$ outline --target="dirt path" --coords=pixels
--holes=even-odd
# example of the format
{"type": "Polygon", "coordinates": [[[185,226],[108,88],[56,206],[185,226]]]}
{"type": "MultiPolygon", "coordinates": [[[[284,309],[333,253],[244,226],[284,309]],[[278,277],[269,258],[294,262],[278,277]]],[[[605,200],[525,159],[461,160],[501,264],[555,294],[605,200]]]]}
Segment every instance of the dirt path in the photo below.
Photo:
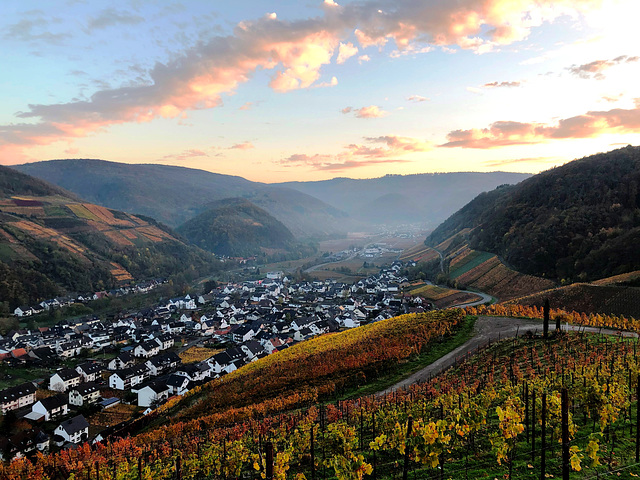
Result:
{"type": "MultiPolygon", "coordinates": [[[[529,331],[534,331],[542,332],[543,325],[541,320],[480,316],[476,322],[474,330],[474,336],[464,344],[414,374],[378,394],[383,394],[407,387],[412,384],[425,381],[431,377],[440,373],[455,364],[457,360],[474,351],[479,347],[491,342],[506,338],[511,338],[529,331]]],[[[621,335],[619,331],[607,329],[563,324],[561,329],[572,331],[582,331],[612,335],[621,335]]],[[[623,332],[622,336],[638,338],[638,334],[630,332],[623,332]]],[[[552,333],[555,329],[555,323],[549,326],[552,333]]]]}

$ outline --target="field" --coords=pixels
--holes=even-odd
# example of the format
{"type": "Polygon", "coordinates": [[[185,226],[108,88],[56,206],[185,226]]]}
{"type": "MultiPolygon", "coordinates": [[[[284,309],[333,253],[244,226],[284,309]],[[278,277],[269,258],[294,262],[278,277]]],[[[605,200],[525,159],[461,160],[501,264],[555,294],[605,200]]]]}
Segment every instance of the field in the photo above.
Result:
{"type": "Polygon", "coordinates": [[[105,427],[109,427],[130,420],[139,409],[139,408],[134,405],[129,405],[119,404],[97,413],[87,419],[90,424],[105,427]]]}
{"type": "Polygon", "coordinates": [[[216,349],[201,347],[193,346],[178,355],[181,359],[183,364],[199,362],[205,360],[224,350],[220,349],[216,349]]]}

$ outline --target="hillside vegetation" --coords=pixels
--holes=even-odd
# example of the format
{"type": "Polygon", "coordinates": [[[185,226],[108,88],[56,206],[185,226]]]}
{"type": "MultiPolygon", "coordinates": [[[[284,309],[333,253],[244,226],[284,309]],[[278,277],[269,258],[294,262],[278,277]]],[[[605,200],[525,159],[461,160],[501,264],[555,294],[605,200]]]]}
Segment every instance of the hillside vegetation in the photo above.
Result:
{"type": "Polygon", "coordinates": [[[192,243],[204,249],[219,255],[236,256],[249,256],[276,250],[284,253],[291,252],[296,248],[297,244],[293,235],[286,226],[262,209],[245,199],[241,198],[231,198],[214,202],[209,205],[209,209],[177,228],[177,232],[184,236],[192,243]]]}
{"type": "Polygon", "coordinates": [[[72,194],[6,167],[0,167],[0,295],[5,313],[20,305],[27,305],[71,291],[83,293],[111,288],[125,282],[184,273],[192,276],[211,271],[219,265],[212,255],[188,245],[168,229],[150,218],[133,215],[83,202],[72,194]]]}
{"type": "Polygon", "coordinates": [[[640,147],[628,147],[584,158],[534,176],[514,186],[501,187],[491,192],[481,194],[440,225],[426,240],[427,245],[434,246],[469,227],[468,242],[472,249],[497,254],[517,270],[529,274],[567,282],[591,280],[625,273],[640,269],[640,250],[636,246],[640,240],[640,147]]]}

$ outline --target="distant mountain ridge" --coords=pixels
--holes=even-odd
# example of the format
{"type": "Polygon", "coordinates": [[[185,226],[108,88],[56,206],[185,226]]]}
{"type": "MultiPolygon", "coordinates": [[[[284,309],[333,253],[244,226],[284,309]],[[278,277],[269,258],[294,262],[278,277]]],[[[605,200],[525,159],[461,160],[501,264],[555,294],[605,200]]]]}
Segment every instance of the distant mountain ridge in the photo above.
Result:
{"type": "Polygon", "coordinates": [[[470,248],[499,255],[519,271],[568,283],[576,281],[586,281],[640,270],[640,197],[640,147],[628,147],[587,157],[538,174],[514,186],[505,187],[481,194],[441,224],[424,242],[432,247],[466,229],[470,248]]]}
{"type": "Polygon", "coordinates": [[[0,167],[0,302],[7,302],[10,308],[54,297],[69,291],[84,293],[113,288],[122,282],[174,275],[189,269],[194,273],[210,273],[219,267],[219,262],[210,254],[187,244],[168,228],[147,217],[125,213],[86,202],[58,187],[6,167],[0,167]]]}
{"type": "Polygon", "coordinates": [[[167,165],[139,164],[128,164],[89,159],[74,160],[55,160],[25,164],[13,167],[17,170],[51,182],[75,193],[88,201],[111,208],[150,216],[172,227],[180,225],[207,209],[207,204],[213,201],[233,197],[245,198],[266,211],[287,226],[297,238],[320,237],[346,233],[344,212],[317,199],[293,189],[250,181],[240,177],[213,173],[207,171],[167,165]]]}
{"type": "Polygon", "coordinates": [[[481,192],[492,190],[501,184],[515,184],[531,176],[530,174],[499,172],[480,173],[476,172],[455,172],[451,173],[417,174],[409,175],[388,175],[380,178],[364,179],[335,178],[331,180],[311,182],[286,182],[279,185],[295,189],[312,196],[345,211],[353,218],[371,224],[423,223],[434,228],[481,192]]]}
{"type": "Polygon", "coordinates": [[[208,209],[177,228],[177,231],[195,245],[219,255],[236,256],[249,256],[258,254],[267,249],[288,250],[295,242],[295,238],[286,226],[267,213],[264,209],[258,207],[246,199],[237,197],[217,201],[208,205],[208,209]]]}

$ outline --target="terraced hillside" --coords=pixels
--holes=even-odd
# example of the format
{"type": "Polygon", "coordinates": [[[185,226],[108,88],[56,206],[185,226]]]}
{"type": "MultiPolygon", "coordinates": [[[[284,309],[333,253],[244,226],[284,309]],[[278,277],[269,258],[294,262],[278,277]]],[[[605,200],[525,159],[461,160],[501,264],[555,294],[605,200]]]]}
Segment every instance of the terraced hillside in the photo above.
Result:
{"type": "Polygon", "coordinates": [[[0,167],[0,279],[0,298],[5,303],[2,308],[11,310],[19,305],[28,304],[71,291],[82,293],[111,288],[121,283],[137,279],[168,276],[187,270],[207,272],[217,267],[217,262],[212,255],[188,245],[169,229],[149,218],[125,213],[84,202],[66,191],[5,167],[0,167]]]}

